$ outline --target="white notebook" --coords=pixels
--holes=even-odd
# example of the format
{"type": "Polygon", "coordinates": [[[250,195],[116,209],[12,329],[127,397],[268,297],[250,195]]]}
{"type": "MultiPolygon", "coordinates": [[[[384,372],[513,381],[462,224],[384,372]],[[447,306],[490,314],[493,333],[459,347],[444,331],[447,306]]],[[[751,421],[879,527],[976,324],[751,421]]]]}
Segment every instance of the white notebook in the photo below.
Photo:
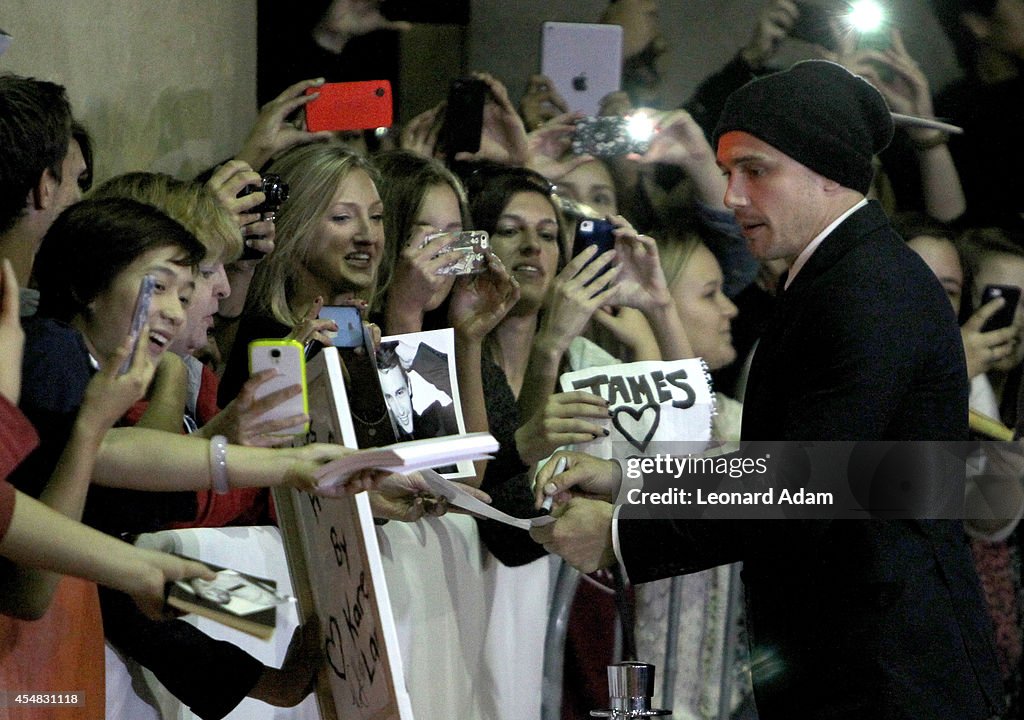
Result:
{"type": "Polygon", "coordinates": [[[321,466],[315,473],[320,489],[333,487],[343,483],[353,473],[363,469],[374,468],[399,473],[408,473],[419,470],[452,464],[466,460],[471,461],[491,458],[491,454],[497,451],[499,444],[489,433],[471,433],[463,435],[449,436],[402,442],[382,447],[359,450],[321,466]]]}

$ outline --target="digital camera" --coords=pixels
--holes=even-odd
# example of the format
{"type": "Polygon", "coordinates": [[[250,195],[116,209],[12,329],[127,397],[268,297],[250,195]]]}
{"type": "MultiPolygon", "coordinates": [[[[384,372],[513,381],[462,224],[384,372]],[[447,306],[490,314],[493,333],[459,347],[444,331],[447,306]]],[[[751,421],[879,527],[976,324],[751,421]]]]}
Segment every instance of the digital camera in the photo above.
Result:
{"type": "Polygon", "coordinates": [[[289,186],[281,180],[281,176],[272,172],[262,176],[261,186],[248,185],[239,193],[238,197],[243,197],[254,192],[261,191],[265,194],[265,201],[257,207],[253,208],[248,212],[262,214],[271,213],[276,213],[288,198],[289,192],[289,186]]]}

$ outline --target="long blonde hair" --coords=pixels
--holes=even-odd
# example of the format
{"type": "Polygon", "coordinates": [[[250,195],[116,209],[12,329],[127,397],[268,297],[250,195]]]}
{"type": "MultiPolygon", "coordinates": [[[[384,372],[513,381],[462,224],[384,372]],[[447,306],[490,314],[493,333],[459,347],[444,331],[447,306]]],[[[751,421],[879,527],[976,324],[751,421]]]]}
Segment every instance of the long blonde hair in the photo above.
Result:
{"type": "MultiPolygon", "coordinates": [[[[290,327],[298,323],[305,308],[291,308],[290,299],[294,294],[298,269],[305,265],[322,218],[329,208],[339,185],[354,169],[364,170],[377,185],[380,177],[368,160],[338,142],[331,141],[298,146],[282,154],[265,171],[278,174],[289,187],[289,196],[278,212],[275,220],[276,234],[274,251],[256,267],[246,302],[246,313],[272,316],[279,322],[290,327]]],[[[377,285],[376,277],[370,288],[362,294],[363,300],[372,301],[377,285]]]]}
{"type": "Polygon", "coordinates": [[[674,231],[670,230],[659,235],[658,247],[660,262],[667,284],[670,288],[686,267],[696,249],[703,244],[702,238],[694,232],[674,231]]]}

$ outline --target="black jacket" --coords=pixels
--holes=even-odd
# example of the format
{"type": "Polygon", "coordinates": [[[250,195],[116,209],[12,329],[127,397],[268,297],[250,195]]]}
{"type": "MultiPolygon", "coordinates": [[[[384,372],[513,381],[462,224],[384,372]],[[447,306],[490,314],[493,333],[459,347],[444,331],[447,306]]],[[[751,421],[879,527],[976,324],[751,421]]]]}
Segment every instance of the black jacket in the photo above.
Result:
{"type": "MultiPolygon", "coordinates": [[[[631,581],[639,582],[743,560],[754,688],[761,720],[804,718],[919,718],[961,720],[989,718],[999,707],[1001,691],[990,625],[959,521],[838,520],[630,521],[628,505],[621,512],[618,531],[621,552],[631,581]]],[[[856,211],[824,240],[785,292],[754,356],[744,403],[743,440],[855,440],[966,439],[968,389],[960,336],[948,301],[930,271],[893,232],[877,203],[856,211]]]]}

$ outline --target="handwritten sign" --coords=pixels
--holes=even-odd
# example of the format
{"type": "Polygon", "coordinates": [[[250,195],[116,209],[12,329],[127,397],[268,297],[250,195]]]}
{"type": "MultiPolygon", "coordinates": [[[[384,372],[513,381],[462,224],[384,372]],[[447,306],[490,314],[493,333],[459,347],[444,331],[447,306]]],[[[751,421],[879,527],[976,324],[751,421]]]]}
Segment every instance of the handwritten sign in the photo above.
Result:
{"type": "Polygon", "coordinates": [[[609,458],[615,455],[615,448],[629,447],[629,454],[645,452],[652,442],[685,441],[699,442],[709,441],[714,405],[707,369],[702,360],[694,359],[659,362],[648,361],[595,367],[563,374],[560,379],[562,391],[584,390],[599,395],[608,402],[611,418],[608,422],[609,436],[587,443],[579,448],[595,456],[609,458]]]}
{"type": "MultiPolygon", "coordinates": [[[[335,498],[323,498],[292,490],[275,489],[275,498],[291,574],[302,617],[319,616],[326,662],[318,678],[317,693],[321,715],[326,720],[413,720],[412,707],[405,688],[400,654],[369,501],[365,493],[335,498]]],[[[310,402],[310,442],[339,442],[355,448],[355,435],[350,418],[339,358],[335,349],[327,347],[310,364],[307,370],[310,402]]]]}

